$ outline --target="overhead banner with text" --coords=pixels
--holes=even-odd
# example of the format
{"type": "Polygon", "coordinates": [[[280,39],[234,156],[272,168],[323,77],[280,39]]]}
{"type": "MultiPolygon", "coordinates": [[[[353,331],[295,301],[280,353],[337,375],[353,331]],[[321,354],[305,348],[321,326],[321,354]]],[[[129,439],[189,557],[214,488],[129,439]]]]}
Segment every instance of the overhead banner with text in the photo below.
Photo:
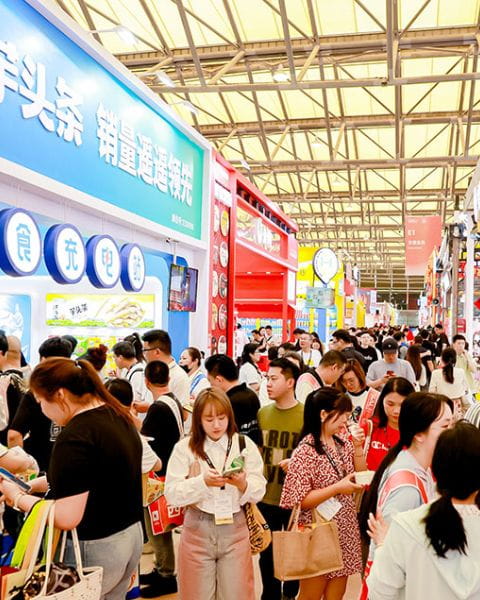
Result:
{"type": "Polygon", "coordinates": [[[442,224],[441,217],[437,215],[428,216],[414,217],[410,216],[406,217],[405,226],[405,268],[407,276],[423,276],[426,270],[427,264],[434,248],[440,246],[442,231],[442,224]]]}

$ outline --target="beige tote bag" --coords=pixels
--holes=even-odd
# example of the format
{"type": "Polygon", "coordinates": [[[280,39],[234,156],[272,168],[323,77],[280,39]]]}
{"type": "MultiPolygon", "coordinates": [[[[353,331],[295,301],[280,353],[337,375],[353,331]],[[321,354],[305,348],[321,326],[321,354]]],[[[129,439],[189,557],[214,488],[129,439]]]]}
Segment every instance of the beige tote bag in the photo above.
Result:
{"type": "Polygon", "coordinates": [[[272,532],[273,544],[274,576],[281,581],[304,579],[326,574],[343,568],[343,562],[341,550],[339,543],[337,524],[333,521],[321,521],[316,510],[312,510],[312,524],[307,526],[303,529],[299,529],[298,520],[301,505],[297,505],[292,511],[287,530],[272,532]]]}

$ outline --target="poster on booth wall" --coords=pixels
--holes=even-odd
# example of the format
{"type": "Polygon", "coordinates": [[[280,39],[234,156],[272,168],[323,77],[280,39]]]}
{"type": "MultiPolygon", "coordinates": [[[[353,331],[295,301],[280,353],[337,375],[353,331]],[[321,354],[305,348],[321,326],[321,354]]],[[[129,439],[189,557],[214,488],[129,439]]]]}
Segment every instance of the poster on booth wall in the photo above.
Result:
{"type": "Polygon", "coordinates": [[[8,337],[9,335],[16,336],[20,341],[23,354],[28,363],[30,359],[31,333],[31,297],[27,295],[7,294],[0,294],[0,328],[8,337]]]}
{"type": "Polygon", "coordinates": [[[66,327],[82,327],[93,328],[97,327],[149,329],[154,328],[155,316],[155,294],[46,294],[46,322],[47,326],[66,327]]]}

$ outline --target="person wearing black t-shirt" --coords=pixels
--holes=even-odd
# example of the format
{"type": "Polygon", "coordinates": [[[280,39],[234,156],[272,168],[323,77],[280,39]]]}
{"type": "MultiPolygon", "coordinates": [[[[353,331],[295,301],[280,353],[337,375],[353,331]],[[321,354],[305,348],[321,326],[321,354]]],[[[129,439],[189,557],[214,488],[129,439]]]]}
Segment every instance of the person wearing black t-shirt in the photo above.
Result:
{"type": "MultiPolygon", "coordinates": [[[[175,445],[183,435],[183,421],[182,407],[176,398],[169,391],[170,370],[168,364],[161,361],[155,360],[148,363],[145,368],[145,378],[146,386],[153,398],[153,402],[149,407],[140,432],[149,439],[150,445],[162,462],[162,469],[157,474],[163,477],[166,473],[167,465],[175,445]]],[[[168,531],[157,535],[153,534],[149,509],[144,509],[144,517],[146,532],[154,553],[154,567],[151,572],[140,575],[140,584],[146,586],[141,589],[141,597],[146,598],[152,598],[167,594],[175,593],[177,589],[177,583],[175,575],[175,559],[172,532],[168,531]]]]}
{"type": "MultiPolygon", "coordinates": [[[[37,460],[41,471],[47,471],[54,442],[62,428],[46,416],[32,394],[27,392],[21,400],[17,410],[8,430],[8,447],[21,446],[37,460]]],[[[40,346],[38,350],[41,362],[48,358],[57,357],[70,358],[72,351],[72,343],[65,337],[56,336],[47,339],[40,346]]]]}
{"type": "Polygon", "coordinates": [[[359,342],[359,346],[358,350],[362,355],[364,359],[365,363],[365,370],[368,371],[368,367],[374,362],[378,360],[378,355],[374,347],[371,346],[371,342],[372,338],[369,332],[366,331],[361,333],[358,337],[359,342]]]}
{"type": "MultiPolygon", "coordinates": [[[[142,511],[142,491],[141,468],[142,446],[138,433],[134,426],[128,409],[108,393],[93,367],[86,360],[74,361],[64,358],[53,358],[36,366],[31,376],[30,387],[44,414],[63,428],[53,448],[48,474],[49,491],[47,497],[55,500],[55,526],[64,530],[77,529],[85,566],[103,566],[102,595],[110,600],[123,600],[141,557],[143,538],[141,525],[142,511]]],[[[18,490],[17,485],[2,479],[0,486],[8,504],[27,513],[40,498],[18,490]]],[[[75,565],[72,545],[68,542],[64,563],[75,565]]],[[[41,481],[35,481],[35,491],[40,491],[41,481]]]]}
{"type": "Polygon", "coordinates": [[[207,371],[207,377],[212,387],[217,387],[226,393],[231,402],[238,431],[241,434],[247,435],[258,445],[262,444],[261,434],[258,423],[257,414],[260,408],[260,403],[257,394],[244,383],[240,384],[238,369],[233,360],[229,357],[223,354],[214,354],[207,359],[205,363],[205,368],[207,371]]]}

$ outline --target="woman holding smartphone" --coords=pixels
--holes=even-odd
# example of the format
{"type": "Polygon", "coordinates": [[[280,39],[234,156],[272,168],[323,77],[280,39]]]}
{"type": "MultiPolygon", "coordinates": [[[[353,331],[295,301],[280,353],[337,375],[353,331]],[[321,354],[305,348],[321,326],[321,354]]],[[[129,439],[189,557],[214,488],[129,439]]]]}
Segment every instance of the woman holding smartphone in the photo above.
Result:
{"type": "Polygon", "coordinates": [[[360,537],[353,494],[362,490],[363,486],[355,483],[355,471],[361,471],[366,469],[362,446],[364,437],[361,428],[358,437],[352,437],[351,441],[346,434],[346,425],[352,410],[352,403],[349,397],[334,388],[325,387],[308,394],[304,410],[304,422],[300,441],[291,458],[282,492],[280,506],[291,509],[300,504],[301,509],[299,522],[306,524],[311,523],[311,510],[316,508],[321,512],[327,509],[338,527],[339,540],[344,566],[341,570],[324,575],[300,580],[300,600],[310,600],[324,597],[330,600],[341,600],[345,592],[348,576],[360,572],[362,567],[361,558],[360,537]]]}
{"type": "Polygon", "coordinates": [[[170,506],[187,507],[178,553],[178,576],[179,596],[184,600],[223,600],[227,598],[254,600],[253,564],[250,549],[248,530],[242,506],[248,502],[257,503],[265,494],[266,482],[263,476],[263,462],[257,447],[248,437],[242,435],[242,441],[237,433],[231,404],[225,393],[219,389],[211,388],[201,392],[195,402],[192,415],[191,435],[177,443],[170,458],[166,474],[165,495],[170,506]],[[244,461],[243,469],[226,476],[233,460],[242,454],[244,461]],[[245,451],[240,450],[244,442],[245,451]]]}

